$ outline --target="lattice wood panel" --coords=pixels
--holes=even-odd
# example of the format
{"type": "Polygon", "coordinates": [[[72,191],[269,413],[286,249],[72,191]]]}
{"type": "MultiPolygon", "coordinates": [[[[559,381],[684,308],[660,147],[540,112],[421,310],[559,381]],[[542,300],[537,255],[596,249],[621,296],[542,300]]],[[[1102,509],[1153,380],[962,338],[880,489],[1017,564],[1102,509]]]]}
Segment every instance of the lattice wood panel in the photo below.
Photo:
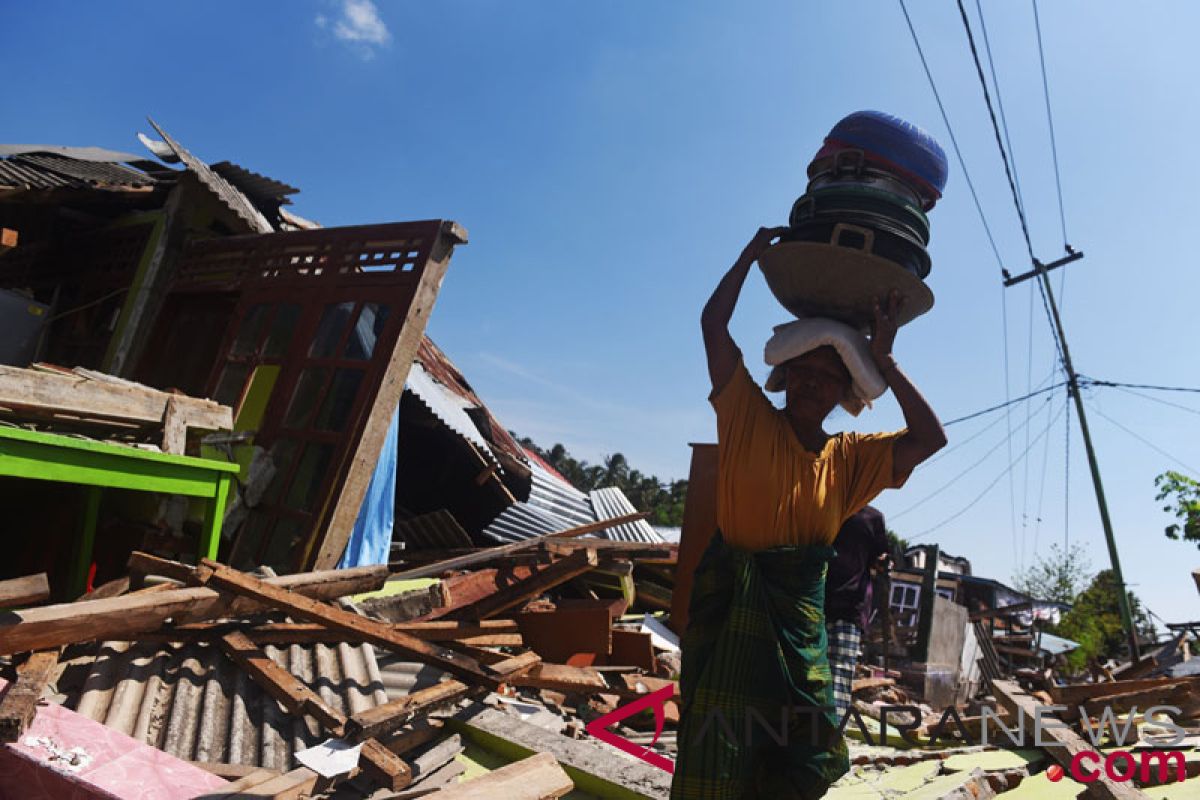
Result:
{"type": "Polygon", "coordinates": [[[239,426],[256,429],[254,443],[269,450],[277,472],[263,499],[241,528],[230,561],[240,565],[263,563],[294,570],[312,564],[333,519],[337,527],[334,536],[345,536],[345,510],[366,488],[362,479],[364,453],[372,466],[382,440],[372,433],[364,442],[364,432],[390,420],[454,244],[466,241],[460,227],[437,220],[235,237],[190,243],[180,264],[174,289],[181,292],[237,291],[240,297],[207,383],[207,394],[239,409],[239,426]]]}

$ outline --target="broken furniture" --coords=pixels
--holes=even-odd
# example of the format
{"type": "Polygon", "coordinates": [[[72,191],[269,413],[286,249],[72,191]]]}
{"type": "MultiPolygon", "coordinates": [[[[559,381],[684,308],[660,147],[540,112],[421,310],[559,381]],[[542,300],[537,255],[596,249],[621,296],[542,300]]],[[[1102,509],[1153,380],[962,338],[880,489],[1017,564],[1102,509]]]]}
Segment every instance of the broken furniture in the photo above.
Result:
{"type": "Polygon", "coordinates": [[[14,477],[79,484],[88,487],[82,532],[70,589],[77,594],[84,590],[95,538],[102,488],[107,487],[180,495],[203,499],[207,505],[198,549],[199,558],[215,557],[219,541],[225,502],[232,476],[238,472],[238,465],[220,461],[154,452],[131,447],[11,427],[0,427],[0,476],[14,477]]]}

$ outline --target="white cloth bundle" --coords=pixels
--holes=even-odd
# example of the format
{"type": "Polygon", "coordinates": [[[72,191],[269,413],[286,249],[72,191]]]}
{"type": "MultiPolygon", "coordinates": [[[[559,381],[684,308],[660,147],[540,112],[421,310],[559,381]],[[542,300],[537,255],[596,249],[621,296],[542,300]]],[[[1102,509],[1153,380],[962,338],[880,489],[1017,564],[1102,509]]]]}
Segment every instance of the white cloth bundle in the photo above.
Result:
{"type": "MultiPolygon", "coordinates": [[[[764,358],[767,364],[776,367],[796,357],[825,345],[834,347],[851,375],[852,383],[852,396],[841,401],[842,407],[855,416],[887,390],[887,383],[875,365],[866,336],[848,325],[828,318],[810,317],[775,326],[773,335],[765,346],[764,358]]],[[[783,369],[773,369],[765,386],[767,391],[782,391],[785,387],[783,369]]]]}

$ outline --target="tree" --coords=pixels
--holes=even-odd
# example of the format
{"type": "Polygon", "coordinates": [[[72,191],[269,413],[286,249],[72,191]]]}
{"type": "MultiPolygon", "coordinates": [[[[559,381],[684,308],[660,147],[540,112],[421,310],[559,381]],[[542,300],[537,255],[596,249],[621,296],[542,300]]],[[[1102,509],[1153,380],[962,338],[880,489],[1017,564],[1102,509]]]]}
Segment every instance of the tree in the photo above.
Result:
{"type": "Polygon", "coordinates": [[[889,528],[886,533],[889,547],[889,552],[892,553],[897,560],[901,559],[910,546],[909,542],[905,539],[897,534],[889,528]]]}
{"type": "Polygon", "coordinates": [[[615,486],[623,492],[638,511],[649,512],[649,522],[654,525],[673,527],[681,526],[686,498],[687,480],[665,482],[652,475],[646,475],[631,467],[623,453],[614,453],[604,458],[604,464],[593,464],[573,458],[561,443],[557,443],[547,450],[541,448],[528,437],[520,437],[510,431],[519,444],[538,455],[579,490],[585,492],[608,486],[615,486]]]}
{"type": "Polygon", "coordinates": [[[1019,591],[1036,599],[1071,604],[1092,578],[1090,563],[1084,548],[1075,543],[1068,550],[1053,544],[1050,555],[1045,558],[1038,558],[1036,563],[1020,574],[1015,576],[1014,585],[1019,591]]]}
{"type": "MultiPolygon", "coordinates": [[[[1081,647],[1067,655],[1068,665],[1076,670],[1083,670],[1092,659],[1123,658],[1126,641],[1126,637],[1119,607],[1119,589],[1113,570],[1102,570],[1092,580],[1089,586],[1076,596],[1072,608],[1051,632],[1077,642],[1081,647]]],[[[1143,636],[1154,638],[1153,627],[1138,598],[1131,592],[1126,592],[1136,632],[1143,636]]]]}
{"type": "Polygon", "coordinates": [[[1172,501],[1163,506],[1163,511],[1174,514],[1176,518],[1182,521],[1182,525],[1175,523],[1166,527],[1165,534],[1169,539],[1195,542],[1200,548],[1200,482],[1175,471],[1168,471],[1156,476],[1155,484],[1159,491],[1156,497],[1157,501],[1172,501]]]}

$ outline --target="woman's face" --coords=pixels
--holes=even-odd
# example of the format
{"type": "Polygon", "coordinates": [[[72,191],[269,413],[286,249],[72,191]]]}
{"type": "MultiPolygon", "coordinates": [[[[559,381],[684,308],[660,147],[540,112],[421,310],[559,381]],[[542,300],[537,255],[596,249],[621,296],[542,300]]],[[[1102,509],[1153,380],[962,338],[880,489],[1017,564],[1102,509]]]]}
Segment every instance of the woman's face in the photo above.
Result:
{"type": "Polygon", "coordinates": [[[824,419],[847,394],[851,385],[851,376],[835,349],[830,346],[823,346],[784,363],[786,378],[786,402],[788,407],[819,419],[824,419]]]}

